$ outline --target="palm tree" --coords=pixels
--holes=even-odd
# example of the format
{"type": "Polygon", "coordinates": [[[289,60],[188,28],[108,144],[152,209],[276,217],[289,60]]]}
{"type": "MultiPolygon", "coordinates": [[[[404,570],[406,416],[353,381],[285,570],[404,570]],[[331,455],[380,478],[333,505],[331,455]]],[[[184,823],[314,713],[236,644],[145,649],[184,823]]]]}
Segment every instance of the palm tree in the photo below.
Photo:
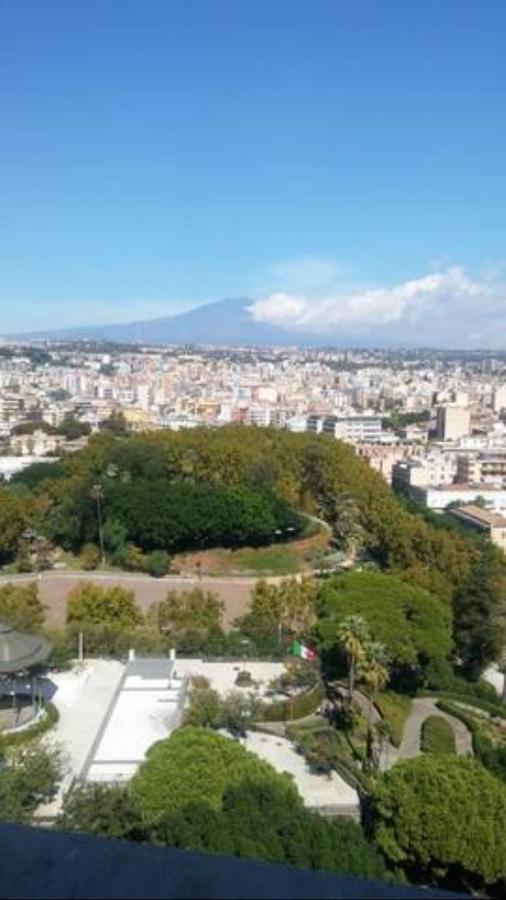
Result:
{"type": "Polygon", "coordinates": [[[376,641],[367,641],[364,646],[364,653],[358,664],[358,676],[362,682],[366,685],[369,700],[367,725],[368,731],[368,746],[371,750],[372,718],[372,711],[374,698],[377,693],[385,688],[389,680],[389,658],[384,645],[376,641]]]}
{"type": "Polygon", "coordinates": [[[345,618],[339,623],[337,631],[337,638],[339,643],[348,655],[348,701],[351,707],[353,700],[353,694],[358,663],[363,659],[365,652],[365,646],[370,638],[367,624],[362,617],[355,615],[350,615],[345,618]]]}

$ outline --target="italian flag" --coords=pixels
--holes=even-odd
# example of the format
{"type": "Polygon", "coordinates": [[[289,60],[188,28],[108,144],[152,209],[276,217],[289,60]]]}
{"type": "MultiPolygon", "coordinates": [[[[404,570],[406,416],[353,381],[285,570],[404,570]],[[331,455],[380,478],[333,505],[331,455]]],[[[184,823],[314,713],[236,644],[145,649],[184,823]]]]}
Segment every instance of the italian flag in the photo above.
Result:
{"type": "Polygon", "coordinates": [[[307,660],[314,660],[317,655],[315,651],[302,643],[298,641],[294,641],[290,648],[290,653],[295,656],[307,660]]]}

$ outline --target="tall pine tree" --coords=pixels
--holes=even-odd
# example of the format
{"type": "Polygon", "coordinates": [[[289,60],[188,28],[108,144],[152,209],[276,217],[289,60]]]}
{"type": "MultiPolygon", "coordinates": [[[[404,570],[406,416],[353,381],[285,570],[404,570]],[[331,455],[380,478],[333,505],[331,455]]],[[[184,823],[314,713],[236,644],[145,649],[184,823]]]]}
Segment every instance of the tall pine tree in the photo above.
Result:
{"type": "Polygon", "coordinates": [[[472,570],[469,578],[455,598],[454,605],[454,628],[456,649],[466,674],[472,678],[477,678],[489,664],[500,660],[506,644],[506,560],[501,550],[487,541],[483,546],[479,557],[472,570]]]}

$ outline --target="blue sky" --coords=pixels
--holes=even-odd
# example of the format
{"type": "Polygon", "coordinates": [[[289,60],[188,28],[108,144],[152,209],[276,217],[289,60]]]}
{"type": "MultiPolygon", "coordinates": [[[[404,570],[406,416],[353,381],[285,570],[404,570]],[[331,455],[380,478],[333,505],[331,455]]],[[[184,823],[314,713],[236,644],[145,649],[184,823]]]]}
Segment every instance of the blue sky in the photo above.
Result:
{"type": "Polygon", "coordinates": [[[147,318],[179,311],[209,300],[241,294],[258,300],[256,315],[279,322],[302,309],[304,322],[320,328],[326,315],[337,326],[358,317],[414,328],[416,316],[409,297],[427,294],[427,277],[438,277],[436,314],[443,338],[456,309],[464,311],[476,341],[488,342],[487,329],[480,331],[475,304],[484,303],[492,329],[505,310],[506,160],[506,4],[499,0],[133,0],[0,0],[0,331],[147,318]]]}

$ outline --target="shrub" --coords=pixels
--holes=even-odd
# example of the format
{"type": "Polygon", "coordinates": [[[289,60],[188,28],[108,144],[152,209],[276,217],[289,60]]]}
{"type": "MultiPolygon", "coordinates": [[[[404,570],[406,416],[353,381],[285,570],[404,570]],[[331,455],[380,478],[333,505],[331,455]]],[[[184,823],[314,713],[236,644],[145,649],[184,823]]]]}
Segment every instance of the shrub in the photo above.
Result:
{"type": "Polygon", "coordinates": [[[291,699],[270,704],[263,707],[261,718],[265,721],[288,721],[303,718],[314,713],[318,708],[325,695],[322,685],[319,682],[316,686],[305,692],[297,695],[291,699]]]}
{"type": "Polygon", "coordinates": [[[116,559],[118,565],[122,566],[129,571],[144,571],[146,568],[146,556],[140,548],[129,542],[116,559]]]}
{"type": "Polygon", "coordinates": [[[80,555],[80,566],[86,571],[90,571],[95,569],[100,565],[101,559],[100,551],[96,545],[92,544],[85,544],[80,555]]]}
{"type": "Polygon", "coordinates": [[[237,675],[235,680],[235,684],[239,687],[251,687],[254,683],[252,676],[250,671],[245,670],[240,670],[237,675]]]}
{"type": "Polygon", "coordinates": [[[146,562],[146,571],[153,577],[163,577],[168,573],[170,566],[170,557],[164,550],[155,550],[148,555],[146,562]]]}

